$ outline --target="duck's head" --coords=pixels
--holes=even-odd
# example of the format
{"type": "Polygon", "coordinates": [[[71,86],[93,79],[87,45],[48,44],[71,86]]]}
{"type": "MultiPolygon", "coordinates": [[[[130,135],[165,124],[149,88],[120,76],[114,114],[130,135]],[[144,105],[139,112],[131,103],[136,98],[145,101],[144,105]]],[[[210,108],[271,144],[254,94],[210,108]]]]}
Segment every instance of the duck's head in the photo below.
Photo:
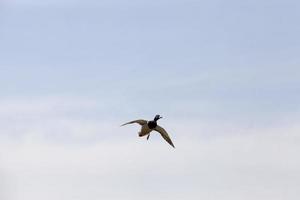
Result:
{"type": "Polygon", "coordinates": [[[157,121],[162,118],[160,115],[156,115],[154,119],[154,121],[157,121]]]}

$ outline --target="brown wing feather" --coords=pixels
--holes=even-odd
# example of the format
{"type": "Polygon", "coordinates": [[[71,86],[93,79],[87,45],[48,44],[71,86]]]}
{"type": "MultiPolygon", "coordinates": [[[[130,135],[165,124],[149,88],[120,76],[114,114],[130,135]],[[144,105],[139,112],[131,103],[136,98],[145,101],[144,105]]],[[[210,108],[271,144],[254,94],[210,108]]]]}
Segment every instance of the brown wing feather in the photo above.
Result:
{"type": "Polygon", "coordinates": [[[160,133],[163,138],[173,147],[175,148],[174,144],[173,143],[165,129],[157,125],[157,126],[154,130],[160,133]]]}
{"type": "Polygon", "coordinates": [[[140,120],[136,120],[125,123],[120,126],[122,126],[134,123],[137,123],[142,126],[143,125],[147,123],[147,121],[142,119],[138,119],[140,120]]]}

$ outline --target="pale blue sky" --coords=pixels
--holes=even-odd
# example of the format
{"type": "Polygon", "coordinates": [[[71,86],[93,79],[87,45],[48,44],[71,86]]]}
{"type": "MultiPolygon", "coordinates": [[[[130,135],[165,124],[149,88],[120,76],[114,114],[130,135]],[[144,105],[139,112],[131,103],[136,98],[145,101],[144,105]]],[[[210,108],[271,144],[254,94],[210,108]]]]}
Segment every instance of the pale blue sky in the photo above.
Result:
{"type": "MultiPolygon", "coordinates": [[[[23,199],[41,199],[38,194],[28,192],[22,181],[24,177],[31,177],[30,166],[25,172],[10,165],[32,166],[42,170],[38,173],[48,173],[49,169],[34,161],[44,156],[32,152],[47,152],[43,162],[51,164],[50,171],[58,168],[63,175],[61,182],[69,185],[64,166],[82,167],[82,177],[90,176],[85,174],[106,165],[108,169],[123,165],[131,170],[131,162],[107,164],[109,155],[116,159],[119,151],[129,152],[127,156],[133,163],[140,162],[139,167],[145,167],[147,172],[139,171],[134,180],[145,179],[152,167],[169,166],[164,158],[169,152],[155,158],[151,151],[168,149],[158,136],[149,141],[144,148],[145,140],[136,137],[137,127],[119,128],[119,124],[137,117],[152,118],[156,113],[166,117],[161,121],[170,132],[181,153],[172,152],[171,161],[175,163],[174,174],[166,174],[175,178],[161,183],[168,185],[166,197],[159,187],[148,186],[161,179],[155,176],[147,183],[138,184],[141,193],[131,188],[120,189],[120,193],[109,192],[113,186],[106,186],[107,191],[102,194],[89,190],[83,185],[77,184],[78,199],[85,199],[85,194],[91,194],[90,199],[98,199],[108,195],[107,199],[138,199],[146,193],[149,199],[182,198],[179,194],[173,193],[172,187],[182,189],[184,194],[190,194],[190,200],[200,196],[206,199],[239,199],[247,197],[258,199],[297,199],[299,192],[293,188],[300,177],[288,178],[300,164],[299,158],[292,163],[284,159],[298,150],[294,145],[300,142],[297,132],[300,116],[300,36],[300,2],[291,0],[241,1],[236,0],[222,1],[171,0],[153,1],[127,1],[115,0],[111,1],[5,0],[0,2],[0,108],[2,152],[13,151],[8,155],[0,155],[7,174],[17,174],[14,178],[8,175],[7,188],[19,189],[16,196],[6,194],[13,200],[21,199],[22,190],[27,191],[23,199]],[[286,188],[279,185],[269,185],[275,181],[267,178],[264,184],[243,175],[243,170],[256,177],[267,174],[279,181],[286,181],[286,188]],[[225,180],[233,178],[223,174],[231,174],[238,179],[243,176],[247,181],[244,190],[239,181],[229,183],[225,180]],[[92,150],[73,149],[72,145],[91,144],[92,150]],[[98,154],[93,148],[105,151],[116,147],[116,152],[106,155],[98,154]],[[259,196],[263,191],[252,186],[257,184],[262,187],[271,186],[264,196],[259,196]],[[106,163],[85,158],[85,152],[106,161],[106,163]],[[204,173],[197,170],[203,161],[208,164],[203,169],[207,175],[201,183],[204,173]],[[83,164],[69,161],[77,153],[83,164]],[[50,154],[60,144],[61,156],[50,154]],[[191,168],[191,177],[184,177],[186,167],[191,168]],[[238,193],[231,193],[229,187],[241,187],[238,193]],[[242,163],[244,153],[253,163],[242,163]],[[282,161],[269,154],[272,150],[278,153],[282,161]],[[205,183],[210,183],[202,193],[197,192],[199,187],[204,187],[205,183]],[[211,169],[221,171],[219,180],[211,169]],[[149,157],[139,154],[145,147],[149,157]],[[279,172],[286,173],[288,177],[276,176],[279,172]],[[191,182],[195,185],[184,185],[184,181],[191,182]],[[147,193],[147,188],[159,194],[147,193]],[[147,158],[153,161],[149,168],[147,158]],[[219,188],[219,193],[214,193],[214,188],[219,188]],[[236,146],[241,147],[242,151],[236,150],[236,146]],[[220,168],[215,167],[216,162],[220,164],[220,168]],[[176,181],[175,171],[179,173],[176,181]],[[274,166],[274,172],[268,170],[274,166]],[[242,172],[233,171],[240,168],[242,172]],[[42,147],[45,143],[50,146],[42,147]]],[[[51,176],[35,180],[43,193],[65,193],[64,200],[74,199],[71,194],[73,190],[62,185],[50,192],[46,187],[51,176]]],[[[125,180],[129,175],[117,167],[116,172],[125,180]]],[[[89,185],[96,188],[106,182],[94,182],[92,177],[89,185]]],[[[113,184],[118,180],[107,177],[108,185],[113,184]]],[[[54,195],[50,199],[60,199],[54,195]]]]}
{"type": "Polygon", "coordinates": [[[118,99],[122,97],[124,105],[132,107],[157,106],[157,113],[171,103],[175,107],[184,107],[187,102],[194,109],[185,111],[193,117],[203,112],[203,105],[212,106],[205,114],[224,115],[230,111],[240,115],[264,115],[268,112],[277,113],[298,111],[299,91],[299,66],[300,30],[298,23],[300,15],[298,11],[299,5],[296,1],[215,1],[162,1],[158,2],[146,1],[104,1],[100,3],[96,1],[49,1],[41,2],[20,0],[11,2],[7,1],[2,4],[1,19],[1,45],[0,49],[1,81],[1,96],[85,95],[99,99],[118,99]]]}

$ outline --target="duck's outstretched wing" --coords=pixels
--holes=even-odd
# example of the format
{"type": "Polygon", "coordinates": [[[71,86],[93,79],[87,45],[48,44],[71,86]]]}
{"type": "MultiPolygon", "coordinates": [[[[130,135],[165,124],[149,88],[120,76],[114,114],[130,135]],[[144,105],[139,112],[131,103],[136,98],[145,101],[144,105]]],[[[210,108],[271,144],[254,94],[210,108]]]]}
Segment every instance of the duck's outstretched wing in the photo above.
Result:
{"type": "Polygon", "coordinates": [[[143,125],[144,125],[148,122],[146,120],[140,119],[138,120],[136,120],[125,123],[120,126],[122,126],[134,123],[137,123],[142,126],[143,125]]]}
{"type": "Polygon", "coordinates": [[[160,133],[163,138],[173,147],[175,148],[175,147],[173,143],[165,129],[157,125],[155,129],[154,130],[160,133]]]}

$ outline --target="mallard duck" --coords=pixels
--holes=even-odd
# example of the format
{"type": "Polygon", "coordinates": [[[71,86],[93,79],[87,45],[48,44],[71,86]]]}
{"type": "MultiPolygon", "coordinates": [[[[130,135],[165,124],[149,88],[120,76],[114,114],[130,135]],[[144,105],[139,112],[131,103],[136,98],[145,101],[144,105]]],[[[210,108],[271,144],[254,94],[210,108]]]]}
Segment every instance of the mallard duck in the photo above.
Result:
{"type": "Polygon", "coordinates": [[[141,129],[139,133],[138,132],[139,137],[142,137],[147,135],[147,140],[149,139],[150,135],[150,133],[154,130],[160,133],[163,138],[173,147],[175,148],[175,147],[168,134],[165,129],[158,125],[157,122],[158,120],[162,118],[160,115],[156,115],[153,120],[149,121],[141,119],[136,120],[132,121],[126,123],[121,125],[122,126],[130,124],[137,123],[140,125],[141,125],[141,129]]]}

